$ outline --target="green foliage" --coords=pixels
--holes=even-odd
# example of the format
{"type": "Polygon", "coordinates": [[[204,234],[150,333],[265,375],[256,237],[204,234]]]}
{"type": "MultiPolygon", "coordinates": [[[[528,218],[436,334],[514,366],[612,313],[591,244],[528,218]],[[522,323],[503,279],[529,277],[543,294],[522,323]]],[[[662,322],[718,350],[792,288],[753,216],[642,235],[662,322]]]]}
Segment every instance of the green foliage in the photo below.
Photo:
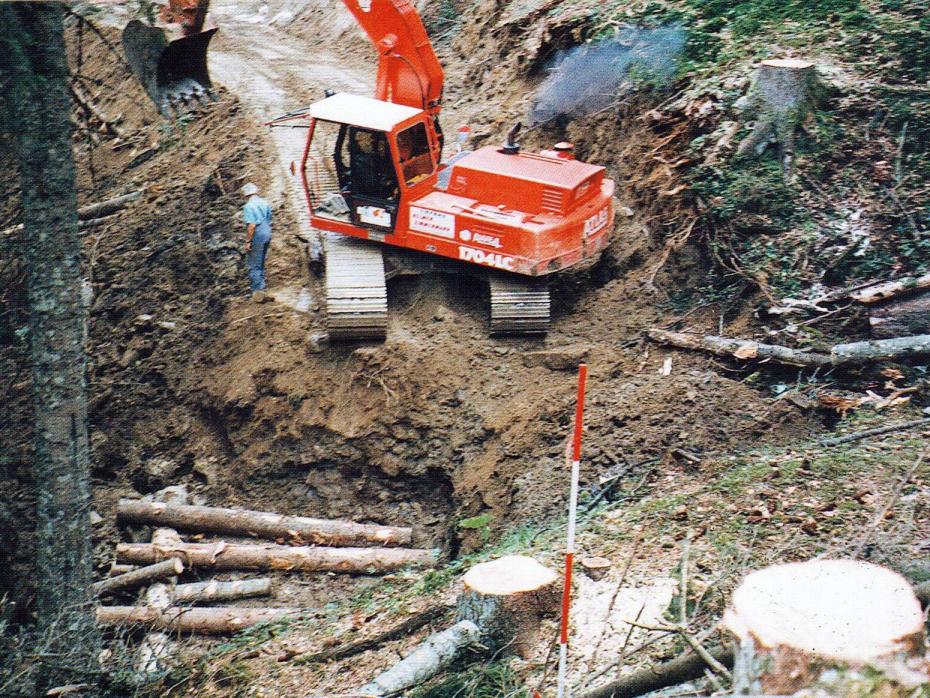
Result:
{"type": "Polygon", "coordinates": [[[530,694],[529,690],[515,673],[506,660],[502,660],[493,663],[472,668],[460,673],[451,675],[437,682],[418,689],[411,693],[411,698],[529,698],[530,694]]]}
{"type": "Polygon", "coordinates": [[[494,518],[492,514],[488,513],[460,520],[457,524],[458,528],[474,530],[486,528],[494,518]]]}
{"type": "Polygon", "coordinates": [[[766,158],[757,162],[748,162],[737,166],[696,168],[690,175],[693,190],[709,205],[710,212],[717,224],[734,224],[738,227],[763,227],[765,232],[785,232],[798,220],[800,215],[791,187],[785,182],[780,163],[774,158],[766,158]]]}

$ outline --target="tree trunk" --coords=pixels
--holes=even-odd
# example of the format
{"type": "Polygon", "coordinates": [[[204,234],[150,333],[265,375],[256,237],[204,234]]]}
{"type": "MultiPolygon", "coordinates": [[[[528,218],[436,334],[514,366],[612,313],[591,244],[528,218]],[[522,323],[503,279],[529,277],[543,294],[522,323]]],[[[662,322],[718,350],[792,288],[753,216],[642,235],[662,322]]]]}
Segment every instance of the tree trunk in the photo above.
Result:
{"type": "Polygon", "coordinates": [[[880,338],[891,338],[930,333],[930,291],[925,291],[904,300],[883,304],[871,310],[869,321],[873,337],[880,338]]]}
{"type": "Polygon", "coordinates": [[[763,60],[758,70],[755,81],[750,91],[749,113],[757,119],[752,133],[739,145],[738,156],[761,154],[773,135],[779,146],[786,180],[793,177],[795,133],[811,110],[816,73],[814,65],[803,60],[763,60]]]}
{"type": "Polygon", "coordinates": [[[199,506],[174,505],[130,499],[119,499],[117,515],[121,521],[174,526],[183,530],[222,533],[243,536],[251,536],[276,540],[282,539],[298,545],[362,546],[370,544],[383,545],[410,545],[412,538],[412,529],[387,526],[360,524],[353,522],[310,518],[255,511],[199,506]]]}
{"type": "Polygon", "coordinates": [[[99,596],[119,590],[143,585],[150,582],[181,574],[184,569],[183,563],[178,557],[148,566],[135,569],[124,574],[106,579],[94,584],[94,591],[99,596]]]}
{"type": "Polygon", "coordinates": [[[922,609],[908,581],[891,570],[867,563],[850,560],[812,560],[807,562],[779,565],[749,574],[734,593],[723,623],[741,642],[734,659],[734,695],[788,695],[817,682],[822,695],[850,696],[851,682],[862,681],[864,670],[874,674],[868,680],[876,694],[887,695],[887,686],[898,685],[910,692],[928,683],[927,667],[923,657],[925,646],[922,609]]]}
{"type": "Polygon", "coordinates": [[[117,557],[118,561],[139,564],[150,564],[170,556],[180,557],[190,567],[209,567],[216,570],[246,569],[313,572],[326,571],[359,574],[390,572],[407,566],[420,567],[433,567],[438,559],[436,550],[412,549],[351,548],[322,548],[301,546],[259,545],[182,543],[168,547],[162,547],[152,544],[117,544],[117,557]]]}
{"type": "Polygon", "coordinates": [[[515,652],[526,659],[535,648],[542,618],[557,613],[562,591],[556,573],[531,558],[523,556],[507,556],[499,559],[472,567],[464,577],[464,590],[458,601],[457,620],[471,620],[482,630],[481,642],[492,651],[515,652]]]}
{"type": "Polygon", "coordinates": [[[272,583],[270,578],[257,578],[251,579],[223,582],[214,580],[176,585],[170,593],[173,604],[194,604],[203,602],[224,601],[241,599],[259,596],[269,596],[272,592],[272,583]]]}
{"type": "Polygon", "coordinates": [[[236,633],[244,628],[261,623],[273,622],[298,616],[302,613],[301,609],[287,608],[240,608],[236,607],[184,608],[170,607],[163,610],[155,609],[149,606],[103,606],[97,610],[97,620],[100,625],[121,627],[132,626],[146,626],[165,632],[219,635],[236,633]]]}
{"type": "Polygon", "coordinates": [[[87,312],[81,301],[80,243],[71,138],[69,78],[63,34],[62,6],[57,3],[11,3],[0,8],[0,45],[6,57],[0,62],[3,108],[15,130],[20,170],[24,226],[35,421],[35,480],[37,493],[36,570],[38,628],[44,645],[37,653],[38,693],[43,694],[50,687],[94,681],[100,644],[95,624],[91,542],[84,332],[87,312]]]}
{"type": "Polygon", "coordinates": [[[462,620],[451,627],[430,636],[406,657],[359,690],[359,694],[367,696],[384,696],[396,694],[406,689],[423,683],[450,665],[471,645],[479,641],[481,632],[475,624],[467,620],[462,620]]]}

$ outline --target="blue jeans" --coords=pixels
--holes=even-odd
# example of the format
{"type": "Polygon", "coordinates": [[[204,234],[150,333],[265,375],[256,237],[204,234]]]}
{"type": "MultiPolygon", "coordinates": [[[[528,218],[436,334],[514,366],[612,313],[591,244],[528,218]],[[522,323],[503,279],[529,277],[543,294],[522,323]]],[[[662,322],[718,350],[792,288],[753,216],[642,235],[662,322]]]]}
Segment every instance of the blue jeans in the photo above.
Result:
{"type": "Polygon", "coordinates": [[[248,273],[250,280],[252,291],[263,290],[266,288],[265,274],[264,268],[267,251],[271,240],[270,236],[266,238],[254,237],[251,244],[251,249],[248,255],[248,273]]]}

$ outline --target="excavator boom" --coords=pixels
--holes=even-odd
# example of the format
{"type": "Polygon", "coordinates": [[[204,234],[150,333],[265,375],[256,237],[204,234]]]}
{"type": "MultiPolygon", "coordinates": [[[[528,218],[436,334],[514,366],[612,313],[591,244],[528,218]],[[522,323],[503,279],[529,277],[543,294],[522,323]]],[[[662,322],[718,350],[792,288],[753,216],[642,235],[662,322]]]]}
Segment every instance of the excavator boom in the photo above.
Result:
{"type": "Polygon", "coordinates": [[[435,117],[440,112],[444,75],[425,28],[416,10],[408,0],[343,0],[345,5],[368,36],[379,55],[379,62],[375,98],[381,100],[425,110],[435,117]]]}

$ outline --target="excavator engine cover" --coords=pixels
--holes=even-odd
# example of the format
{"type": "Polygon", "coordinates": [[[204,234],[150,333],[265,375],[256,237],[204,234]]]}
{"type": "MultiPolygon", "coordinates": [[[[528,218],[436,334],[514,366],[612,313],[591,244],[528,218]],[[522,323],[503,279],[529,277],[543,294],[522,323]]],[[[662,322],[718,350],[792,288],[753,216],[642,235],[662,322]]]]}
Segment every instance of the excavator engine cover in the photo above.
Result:
{"type": "Polygon", "coordinates": [[[207,66],[207,52],[209,43],[216,31],[216,27],[169,41],[164,30],[134,19],[124,29],[122,38],[123,48],[132,71],[162,114],[168,114],[170,109],[191,99],[201,99],[212,95],[212,85],[207,66]]]}

